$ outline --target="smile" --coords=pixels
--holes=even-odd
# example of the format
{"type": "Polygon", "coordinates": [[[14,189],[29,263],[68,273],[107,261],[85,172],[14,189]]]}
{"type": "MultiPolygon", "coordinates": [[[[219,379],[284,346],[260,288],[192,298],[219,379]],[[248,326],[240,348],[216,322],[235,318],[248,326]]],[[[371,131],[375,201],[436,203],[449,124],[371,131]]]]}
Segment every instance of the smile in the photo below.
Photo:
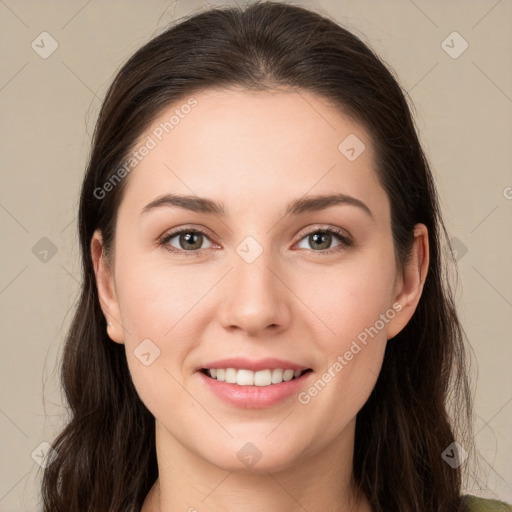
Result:
{"type": "Polygon", "coordinates": [[[241,386],[255,386],[264,387],[279,384],[299,378],[303,374],[312,370],[309,369],[304,370],[298,369],[287,369],[277,368],[254,371],[248,369],[220,368],[212,369],[201,369],[204,374],[213,379],[231,384],[235,384],[241,386]]]}

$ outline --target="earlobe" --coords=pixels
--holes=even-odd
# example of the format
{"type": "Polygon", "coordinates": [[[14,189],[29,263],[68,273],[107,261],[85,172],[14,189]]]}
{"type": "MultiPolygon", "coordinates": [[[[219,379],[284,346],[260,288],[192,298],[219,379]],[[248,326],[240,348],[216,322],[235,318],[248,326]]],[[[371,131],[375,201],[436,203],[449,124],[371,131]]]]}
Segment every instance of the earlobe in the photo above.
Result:
{"type": "Polygon", "coordinates": [[[115,342],[120,343],[124,343],[124,330],[121,322],[120,311],[116,293],[113,273],[112,269],[107,260],[103,245],[102,235],[100,230],[96,230],[93,235],[90,246],[91,254],[96,281],[100,306],[106,319],[105,323],[105,327],[110,338],[115,342]]]}
{"type": "Polygon", "coordinates": [[[400,285],[394,299],[393,304],[400,305],[400,311],[388,325],[387,339],[390,339],[397,335],[407,324],[414,313],[420,300],[428,271],[429,263],[429,251],[428,232],[427,227],[423,224],[417,224],[414,229],[414,241],[411,256],[405,267],[403,274],[400,280],[400,285]]]}

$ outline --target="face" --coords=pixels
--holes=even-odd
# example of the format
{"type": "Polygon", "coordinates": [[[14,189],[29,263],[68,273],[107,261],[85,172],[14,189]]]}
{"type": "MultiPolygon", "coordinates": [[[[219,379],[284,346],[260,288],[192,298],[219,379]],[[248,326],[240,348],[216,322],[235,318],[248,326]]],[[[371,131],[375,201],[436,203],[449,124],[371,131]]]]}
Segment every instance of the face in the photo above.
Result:
{"type": "Polygon", "coordinates": [[[165,434],[207,462],[232,471],[250,467],[247,456],[258,459],[252,471],[284,469],[322,452],[335,451],[351,436],[357,412],[364,405],[378,377],[387,341],[403,328],[412,314],[421,290],[414,278],[396,271],[388,197],[378,181],[372,142],[366,131],[316,95],[289,91],[253,92],[232,90],[202,92],[162,112],[135,147],[141,160],[129,174],[118,214],[114,248],[109,267],[97,250],[101,234],[96,233],[92,243],[102,308],[112,327],[108,330],[113,342],[123,343],[135,388],[165,434]]]}

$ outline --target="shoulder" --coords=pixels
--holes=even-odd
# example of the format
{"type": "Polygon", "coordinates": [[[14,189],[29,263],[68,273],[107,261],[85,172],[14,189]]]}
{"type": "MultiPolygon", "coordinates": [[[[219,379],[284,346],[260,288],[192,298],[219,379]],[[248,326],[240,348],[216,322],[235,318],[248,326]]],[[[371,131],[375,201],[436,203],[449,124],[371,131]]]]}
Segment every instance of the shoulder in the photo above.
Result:
{"type": "Polygon", "coordinates": [[[481,498],[471,495],[467,495],[463,497],[466,504],[467,503],[470,512],[512,512],[512,505],[500,501],[488,499],[481,498]]]}

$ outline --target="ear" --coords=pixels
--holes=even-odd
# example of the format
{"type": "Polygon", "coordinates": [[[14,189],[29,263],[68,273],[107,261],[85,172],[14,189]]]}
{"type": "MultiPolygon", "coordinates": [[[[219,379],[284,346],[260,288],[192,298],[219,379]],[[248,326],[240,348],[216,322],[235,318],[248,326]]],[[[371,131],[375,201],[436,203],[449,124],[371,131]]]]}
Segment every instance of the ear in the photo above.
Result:
{"type": "Polygon", "coordinates": [[[429,253],[428,232],[427,227],[423,224],[416,224],[414,228],[414,242],[410,258],[406,265],[402,275],[398,276],[395,285],[394,294],[393,309],[399,313],[388,323],[387,336],[388,340],[397,335],[407,324],[411,318],[420,300],[427,274],[429,265],[429,253]]]}
{"type": "Polygon", "coordinates": [[[91,240],[91,253],[96,280],[97,289],[101,308],[106,319],[106,323],[110,324],[107,328],[108,335],[114,341],[121,344],[124,342],[124,330],[121,321],[120,310],[116,294],[113,270],[107,260],[103,245],[102,235],[100,230],[96,230],[91,240]]]}

